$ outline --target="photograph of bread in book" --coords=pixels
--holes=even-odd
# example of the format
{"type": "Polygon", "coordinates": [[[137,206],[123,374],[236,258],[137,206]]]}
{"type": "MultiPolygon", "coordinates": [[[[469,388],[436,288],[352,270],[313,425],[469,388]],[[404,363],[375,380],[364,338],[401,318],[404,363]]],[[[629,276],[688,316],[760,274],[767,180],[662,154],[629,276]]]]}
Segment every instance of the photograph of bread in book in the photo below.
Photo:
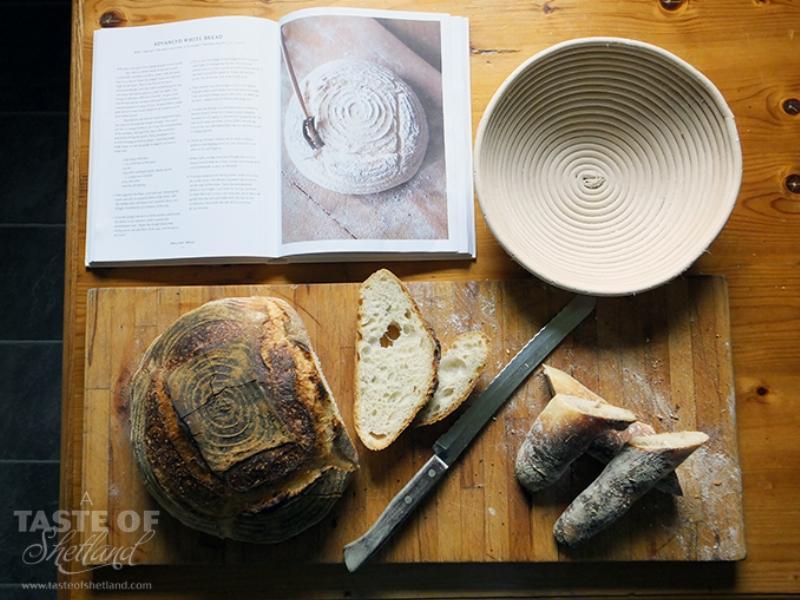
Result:
{"type": "Polygon", "coordinates": [[[409,260],[475,257],[475,239],[472,170],[468,22],[446,14],[316,7],[291,13],[276,22],[262,17],[224,16],[144,26],[96,30],[93,35],[91,112],[86,266],[235,263],[285,261],[409,260]]]}
{"type": "Polygon", "coordinates": [[[445,239],[447,235],[447,179],[444,150],[441,61],[441,24],[437,21],[386,19],[341,15],[308,17],[284,24],[281,30],[283,46],[282,99],[283,103],[282,208],[284,242],[324,239],[445,239]]]}

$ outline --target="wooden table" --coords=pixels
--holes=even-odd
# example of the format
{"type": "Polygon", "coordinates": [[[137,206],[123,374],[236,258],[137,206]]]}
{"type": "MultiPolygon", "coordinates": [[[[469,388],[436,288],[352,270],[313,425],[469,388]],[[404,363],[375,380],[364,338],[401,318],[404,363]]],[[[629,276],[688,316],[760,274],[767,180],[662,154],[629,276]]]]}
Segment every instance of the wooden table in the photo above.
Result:
{"type": "MultiPolygon", "coordinates": [[[[497,86],[525,57],[557,41],[580,36],[611,35],[637,38],[663,46],[700,68],[719,86],[736,115],[744,153],[744,180],[737,206],[725,230],[692,271],[726,275],[729,283],[740,446],[744,481],[748,558],[739,564],[573,564],[368,567],[351,576],[340,567],[273,572],[261,566],[138,568],[69,577],[75,583],[104,580],[153,583],[152,598],[237,598],[273,596],[417,596],[624,595],[634,592],[670,597],[679,593],[703,597],[709,592],[752,594],[800,592],[800,325],[800,174],[800,130],[800,87],[800,3],[789,0],[660,0],[586,0],[437,2],[400,0],[384,4],[387,8],[450,12],[471,17],[473,116],[475,125],[497,86]]],[[[294,282],[360,281],[375,268],[370,264],[140,268],[86,271],[83,266],[84,253],[92,47],[92,31],[100,26],[129,26],[221,14],[249,14],[273,18],[311,3],[288,0],[191,3],[165,0],[74,2],[65,304],[61,508],[78,508],[82,496],[81,479],[84,332],[87,287],[104,286],[294,282]]],[[[472,279],[525,277],[500,249],[479,217],[477,227],[479,259],[474,262],[424,262],[390,265],[401,277],[412,279],[472,279]]],[[[76,590],[60,592],[66,597],[83,598],[98,592],[76,590]]],[[[135,593],[118,591],[105,597],[124,598],[135,593]]],[[[343,4],[370,6],[368,2],[347,1],[343,4]]]]}

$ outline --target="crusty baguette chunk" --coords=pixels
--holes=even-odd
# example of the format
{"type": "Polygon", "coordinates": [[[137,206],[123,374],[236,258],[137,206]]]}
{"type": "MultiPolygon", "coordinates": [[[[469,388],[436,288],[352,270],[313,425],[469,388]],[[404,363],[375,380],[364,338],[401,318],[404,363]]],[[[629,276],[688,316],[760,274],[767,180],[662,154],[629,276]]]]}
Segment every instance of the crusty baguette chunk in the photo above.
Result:
{"type": "Polygon", "coordinates": [[[559,393],[551,399],[536,419],[518,451],[515,468],[518,480],[529,492],[536,492],[556,482],[574,460],[584,453],[594,438],[608,429],[623,429],[636,420],[636,416],[630,411],[602,402],[559,393]]]}
{"type": "Polygon", "coordinates": [[[547,364],[543,364],[543,370],[548,386],[552,395],[564,394],[593,400],[605,403],[606,400],[585,386],[567,373],[547,364]]]}
{"type": "MultiPolygon", "coordinates": [[[[625,429],[620,431],[609,429],[597,436],[588,447],[587,452],[590,456],[602,463],[607,465],[632,437],[648,435],[652,435],[656,433],[652,426],[641,421],[636,421],[625,429]]],[[[543,368],[548,387],[553,395],[566,394],[606,403],[603,398],[563,371],[545,364],[543,368]]],[[[665,493],[680,496],[683,492],[677,474],[673,472],[657,483],[656,488],[665,493]]]]}
{"type": "Polygon", "coordinates": [[[440,353],[439,343],[409,292],[400,280],[388,270],[381,269],[370,276],[360,287],[356,348],[356,370],[354,416],[356,432],[365,446],[372,450],[380,450],[389,446],[413,420],[422,407],[429,401],[436,387],[440,353]]]}
{"type": "Polygon", "coordinates": [[[570,546],[576,545],[587,540],[609,526],[625,513],[635,502],[678,466],[699,447],[709,439],[706,433],[691,431],[659,434],[632,438],[605,468],[595,481],[579,494],[559,518],[554,527],[554,535],[559,543],[570,546]]]}
{"type": "Polygon", "coordinates": [[[441,421],[452,413],[469,397],[486,365],[489,349],[489,341],[482,332],[474,331],[459,335],[443,353],[438,367],[438,385],[431,399],[418,414],[415,422],[416,426],[428,425],[441,421]]]}

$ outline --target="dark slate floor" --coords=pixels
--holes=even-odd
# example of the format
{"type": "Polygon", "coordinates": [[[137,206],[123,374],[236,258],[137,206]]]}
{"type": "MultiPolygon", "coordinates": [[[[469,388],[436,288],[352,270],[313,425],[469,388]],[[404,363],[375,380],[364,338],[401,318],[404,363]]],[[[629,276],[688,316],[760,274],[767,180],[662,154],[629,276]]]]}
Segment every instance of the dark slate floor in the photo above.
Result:
{"type": "Polygon", "coordinates": [[[69,87],[70,0],[1,2],[0,27],[0,203],[0,289],[3,293],[0,321],[0,397],[3,413],[0,422],[0,599],[54,598],[55,593],[20,589],[21,582],[48,582],[57,579],[52,561],[28,564],[22,559],[25,548],[39,541],[37,533],[20,532],[14,511],[56,510],[58,497],[61,358],[68,91],[69,87]]]}

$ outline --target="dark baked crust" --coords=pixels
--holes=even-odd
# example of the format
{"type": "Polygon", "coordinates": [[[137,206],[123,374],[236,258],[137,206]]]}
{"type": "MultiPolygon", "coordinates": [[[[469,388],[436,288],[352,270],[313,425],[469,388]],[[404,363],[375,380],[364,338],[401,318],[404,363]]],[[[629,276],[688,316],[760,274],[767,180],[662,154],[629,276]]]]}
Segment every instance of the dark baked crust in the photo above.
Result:
{"type": "Polygon", "coordinates": [[[277,542],[296,534],[320,520],[342,493],[352,472],[357,468],[357,457],[301,320],[290,305],[276,298],[233,298],[208,303],[176,320],[146,351],[133,378],[131,390],[131,436],[135,456],[148,490],[170,513],[189,526],[222,537],[255,542],[277,542]]]}

